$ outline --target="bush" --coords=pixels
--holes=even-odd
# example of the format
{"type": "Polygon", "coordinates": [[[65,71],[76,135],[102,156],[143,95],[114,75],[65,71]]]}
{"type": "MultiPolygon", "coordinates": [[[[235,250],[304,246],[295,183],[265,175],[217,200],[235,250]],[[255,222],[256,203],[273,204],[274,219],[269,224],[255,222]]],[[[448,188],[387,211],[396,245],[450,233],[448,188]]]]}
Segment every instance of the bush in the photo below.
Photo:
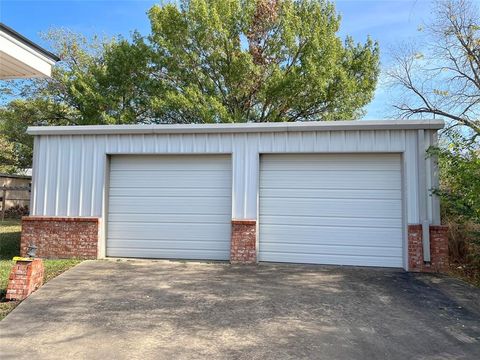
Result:
{"type": "Polygon", "coordinates": [[[5,210],[5,218],[15,219],[19,219],[23,216],[25,216],[29,215],[29,208],[27,205],[23,206],[17,205],[15,205],[5,210]]]}
{"type": "Polygon", "coordinates": [[[463,140],[460,136],[454,136],[451,142],[446,146],[429,150],[431,154],[438,156],[440,175],[440,185],[438,189],[433,189],[433,193],[438,194],[441,200],[442,216],[443,223],[449,226],[449,246],[450,260],[453,270],[480,286],[480,147],[478,143],[463,140]]]}
{"type": "Polygon", "coordinates": [[[453,272],[458,274],[470,280],[479,287],[480,285],[480,225],[472,222],[463,223],[455,219],[451,219],[444,222],[448,227],[450,263],[453,272]]]}

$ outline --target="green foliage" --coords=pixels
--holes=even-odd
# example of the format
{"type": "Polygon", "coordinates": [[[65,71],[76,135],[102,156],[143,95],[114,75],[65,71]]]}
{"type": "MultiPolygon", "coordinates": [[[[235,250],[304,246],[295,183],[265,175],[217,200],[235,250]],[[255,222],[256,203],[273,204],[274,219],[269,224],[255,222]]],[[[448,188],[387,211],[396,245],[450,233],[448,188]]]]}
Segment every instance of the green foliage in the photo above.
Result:
{"type": "Polygon", "coordinates": [[[182,2],[180,7],[170,4],[163,6],[154,6],[149,13],[152,29],[148,42],[150,50],[152,75],[157,79],[160,96],[153,96],[155,107],[161,115],[161,120],[167,122],[201,123],[327,120],[352,119],[360,116],[363,108],[372,98],[378,74],[378,46],[369,39],[365,45],[355,44],[350,37],[343,44],[337,34],[341,21],[335,12],[333,4],[322,0],[281,1],[261,0],[192,0],[182,2]]]}
{"type": "Polygon", "coordinates": [[[121,54],[125,47],[130,45],[124,40],[114,41],[96,38],[89,40],[82,36],[63,29],[49,31],[44,37],[52,42],[55,51],[63,60],[52,69],[52,78],[2,83],[1,93],[7,96],[18,95],[15,99],[0,108],[0,144],[3,150],[0,154],[0,172],[15,173],[32,166],[33,139],[26,132],[27,126],[75,125],[133,123],[141,122],[144,111],[149,105],[134,106],[145,98],[131,90],[141,88],[140,83],[143,79],[138,79],[134,73],[137,63],[138,53],[128,52],[128,58],[122,58],[121,54]],[[135,88],[132,84],[139,84],[135,88]]]}
{"type": "Polygon", "coordinates": [[[472,221],[480,223],[480,147],[476,144],[471,144],[458,138],[456,140],[449,143],[447,147],[432,149],[430,152],[438,156],[441,183],[439,188],[433,191],[440,196],[443,202],[445,214],[450,217],[454,216],[464,221],[472,221]]]}
{"type": "Polygon", "coordinates": [[[71,111],[67,106],[49,101],[48,99],[35,98],[28,100],[15,100],[11,102],[6,106],[0,109],[0,144],[3,150],[0,154],[0,172],[14,173],[30,167],[33,151],[33,138],[25,133],[28,126],[41,125],[66,125],[71,123],[69,118],[71,111]]]}
{"type": "Polygon", "coordinates": [[[332,3],[325,0],[185,0],[178,6],[171,4],[152,7],[148,14],[151,24],[151,35],[144,37],[134,32],[130,40],[122,39],[86,38],[65,29],[53,30],[44,35],[62,61],[55,66],[51,78],[0,84],[0,93],[10,99],[13,93],[18,98],[0,108],[0,144],[5,150],[1,155],[1,171],[12,172],[31,167],[32,139],[24,133],[28,126],[151,123],[204,123],[333,120],[349,120],[361,116],[365,105],[372,99],[379,71],[378,45],[369,39],[365,44],[356,44],[349,36],[343,43],[338,35],[340,20],[332,3]]]}
{"type": "Polygon", "coordinates": [[[449,245],[451,258],[453,262],[458,264],[456,271],[460,271],[462,275],[480,285],[480,144],[467,140],[458,132],[453,132],[447,142],[447,146],[430,149],[430,154],[438,157],[440,174],[440,187],[432,191],[441,197],[442,221],[449,225],[449,245]]]}

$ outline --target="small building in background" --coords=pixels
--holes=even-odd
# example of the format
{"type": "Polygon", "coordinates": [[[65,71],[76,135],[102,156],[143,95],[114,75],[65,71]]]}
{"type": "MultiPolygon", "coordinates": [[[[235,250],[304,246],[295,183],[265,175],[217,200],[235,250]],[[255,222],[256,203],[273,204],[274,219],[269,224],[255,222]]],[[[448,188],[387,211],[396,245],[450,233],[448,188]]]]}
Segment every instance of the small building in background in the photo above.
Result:
{"type": "Polygon", "coordinates": [[[29,208],[30,200],[30,194],[31,176],[25,175],[17,175],[0,173],[0,211],[4,210],[3,209],[3,204],[5,204],[5,211],[13,207],[25,207],[29,208]],[[2,190],[5,188],[5,191],[2,190]],[[2,198],[5,197],[5,200],[2,198]]]}

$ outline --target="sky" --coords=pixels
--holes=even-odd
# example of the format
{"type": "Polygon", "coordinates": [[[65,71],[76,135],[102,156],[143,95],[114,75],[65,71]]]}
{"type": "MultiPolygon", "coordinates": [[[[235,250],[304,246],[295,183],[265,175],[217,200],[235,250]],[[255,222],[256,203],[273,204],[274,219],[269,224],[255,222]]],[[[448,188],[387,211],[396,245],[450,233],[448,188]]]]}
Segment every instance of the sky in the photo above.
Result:
{"type": "MultiPolygon", "coordinates": [[[[49,48],[39,35],[51,28],[64,27],[88,36],[96,34],[110,36],[121,35],[127,38],[134,29],[143,34],[149,34],[150,26],[146,13],[151,6],[165,1],[135,0],[0,0],[0,21],[40,45],[49,48]]],[[[419,35],[418,28],[428,21],[431,14],[432,2],[428,0],[339,0],[335,2],[337,11],[342,17],[339,36],[351,35],[356,42],[365,42],[368,36],[380,43],[381,65],[383,69],[391,67],[390,51],[403,42],[410,41],[419,35]]],[[[381,76],[374,99],[367,107],[366,119],[383,119],[391,116],[392,112],[391,103],[393,94],[390,93],[381,76]]]]}

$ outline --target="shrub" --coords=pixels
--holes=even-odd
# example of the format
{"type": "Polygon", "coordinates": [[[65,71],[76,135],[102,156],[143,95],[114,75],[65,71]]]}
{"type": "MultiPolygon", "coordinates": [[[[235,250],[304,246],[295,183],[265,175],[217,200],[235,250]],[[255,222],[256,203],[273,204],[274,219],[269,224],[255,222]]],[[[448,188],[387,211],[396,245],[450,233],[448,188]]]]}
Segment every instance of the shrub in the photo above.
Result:
{"type": "Polygon", "coordinates": [[[440,176],[440,187],[431,191],[440,196],[443,222],[449,226],[449,246],[450,260],[454,271],[471,280],[480,286],[480,147],[478,143],[464,140],[459,136],[454,136],[452,141],[446,146],[429,150],[431,154],[438,156],[440,176]]]}
{"type": "Polygon", "coordinates": [[[29,208],[27,205],[23,206],[17,205],[15,205],[5,210],[5,218],[18,219],[19,219],[23,216],[25,216],[29,215],[29,208]]]}

